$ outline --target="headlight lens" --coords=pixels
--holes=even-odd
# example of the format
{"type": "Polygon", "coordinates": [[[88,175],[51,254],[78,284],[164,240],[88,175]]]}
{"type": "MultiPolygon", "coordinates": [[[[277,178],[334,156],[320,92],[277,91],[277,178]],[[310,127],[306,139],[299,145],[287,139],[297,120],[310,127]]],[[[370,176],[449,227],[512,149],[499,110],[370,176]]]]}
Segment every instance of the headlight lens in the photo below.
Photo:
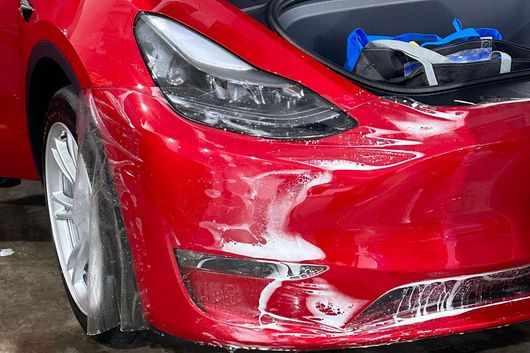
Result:
{"type": "Polygon", "coordinates": [[[256,69],[213,42],[184,26],[163,16],[147,14],[140,14],[135,27],[135,33],[140,49],[154,79],[173,107],[179,114],[190,120],[220,129],[262,137],[282,139],[306,139],[324,137],[345,131],[356,126],[356,121],[340,109],[307,88],[281,77],[256,69]]]}

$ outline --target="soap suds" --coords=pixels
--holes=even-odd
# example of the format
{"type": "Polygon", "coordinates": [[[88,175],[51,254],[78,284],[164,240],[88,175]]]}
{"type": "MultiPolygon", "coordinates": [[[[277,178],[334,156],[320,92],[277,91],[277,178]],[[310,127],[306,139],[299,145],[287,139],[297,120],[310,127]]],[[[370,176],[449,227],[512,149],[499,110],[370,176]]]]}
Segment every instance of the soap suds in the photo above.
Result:
{"type": "Polygon", "coordinates": [[[299,234],[287,231],[289,218],[294,208],[304,202],[311,188],[331,182],[332,176],[330,172],[314,173],[307,171],[293,170],[264,173],[253,177],[241,177],[248,184],[248,192],[244,197],[248,213],[251,217],[248,222],[255,222],[263,217],[263,224],[259,224],[259,232],[250,223],[232,224],[223,224],[210,221],[199,222],[200,226],[210,231],[225,252],[256,258],[286,261],[295,261],[320,260],[324,258],[325,254],[320,248],[306,240],[299,234]],[[250,243],[224,239],[224,232],[235,231],[248,231],[256,241],[250,243]],[[271,192],[275,197],[271,200],[265,199],[271,192]]]}
{"type": "Polygon", "coordinates": [[[13,249],[8,248],[6,249],[0,249],[0,257],[3,257],[12,256],[14,253],[13,249]]]}

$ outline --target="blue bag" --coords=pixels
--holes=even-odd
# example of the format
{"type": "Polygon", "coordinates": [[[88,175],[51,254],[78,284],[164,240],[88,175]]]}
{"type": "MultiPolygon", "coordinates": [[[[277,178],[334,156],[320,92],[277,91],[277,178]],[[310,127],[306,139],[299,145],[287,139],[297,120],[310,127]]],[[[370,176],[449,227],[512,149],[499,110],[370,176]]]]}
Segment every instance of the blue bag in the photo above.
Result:
{"type": "Polygon", "coordinates": [[[487,37],[496,40],[502,40],[502,35],[497,29],[491,28],[463,28],[462,21],[454,18],[453,25],[456,31],[452,34],[443,38],[435,34],[408,33],[393,37],[389,36],[385,36],[367,35],[365,31],[361,28],[357,28],[348,36],[347,45],[347,56],[344,68],[352,73],[355,67],[363,49],[368,43],[379,40],[394,40],[406,42],[415,42],[423,47],[430,46],[441,46],[446,45],[457,40],[467,40],[478,39],[487,37]]]}

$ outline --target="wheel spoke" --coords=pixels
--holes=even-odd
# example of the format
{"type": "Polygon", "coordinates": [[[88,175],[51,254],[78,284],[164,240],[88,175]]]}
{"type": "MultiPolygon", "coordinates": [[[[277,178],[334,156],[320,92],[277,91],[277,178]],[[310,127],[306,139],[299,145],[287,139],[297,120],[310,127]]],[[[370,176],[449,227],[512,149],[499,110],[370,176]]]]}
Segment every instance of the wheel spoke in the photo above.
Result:
{"type": "Polygon", "coordinates": [[[76,169],[75,162],[70,153],[66,142],[60,138],[55,138],[55,144],[56,148],[51,149],[53,156],[58,166],[63,174],[67,179],[69,181],[74,185],[76,169]]]}
{"type": "Polygon", "coordinates": [[[72,282],[74,283],[78,281],[84,280],[85,269],[88,262],[89,249],[88,248],[88,238],[86,233],[81,236],[81,238],[72,251],[67,261],[67,270],[72,271],[72,282]]]}
{"type": "Polygon", "coordinates": [[[72,158],[74,166],[75,169],[77,166],[78,147],[76,142],[74,138],[71,134],[67,134],[67,146],[69,153],[72,158]]]}
{"type": "Polygon", "coordinates": [[[59,192],[54,192],[52,195],[53,200],[65,207],[65,209],[72,209],[74,200],[70,197],[66,195],[61,191],[57,191],[59,192]]]}
{"type": "Polygon", "coordinates": [[[60,210],[54,212],[54,215],[57,220],[73,220],[73,215],[71,209],[65,209],[67,208],[60,210]]]}

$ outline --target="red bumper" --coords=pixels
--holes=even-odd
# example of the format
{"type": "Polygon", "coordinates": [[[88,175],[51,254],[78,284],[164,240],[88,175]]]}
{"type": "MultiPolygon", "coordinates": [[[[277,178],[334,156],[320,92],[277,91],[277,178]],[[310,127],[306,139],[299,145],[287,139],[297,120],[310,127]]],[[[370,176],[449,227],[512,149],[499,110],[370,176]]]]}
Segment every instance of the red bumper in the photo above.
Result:
{"type": "Polygon", "coordinates": [[[199,342],[222,345],[302,349],[370,345],[480,329],[530,319],[530,299],[524,294],[463,311],[439,310],[436,315],[396,324],[355,326],[359,314],[386,293],[397,287],[429,280],[508,269],[530,264],[530,102],[471,107],[435,108],[376,99],[350,110],[361,126],[344,134],[306,143],[265,140],[216,130],[191,123],[177,116],[159,95],[118,89],[87,90],[115,178],[135,265],[136,275],[146,317],[154,327],[175,336],[199,342]],[[263,291],[244,303],[255,306],[260,316],[256,323],[238,317],[237,311],[229,318],[204,312],[192,301],[184,285],[175,257],[175,248],[238,257],[330,266],[328,271],[301,286],[279,282],[263,306],[263,291]]]}

